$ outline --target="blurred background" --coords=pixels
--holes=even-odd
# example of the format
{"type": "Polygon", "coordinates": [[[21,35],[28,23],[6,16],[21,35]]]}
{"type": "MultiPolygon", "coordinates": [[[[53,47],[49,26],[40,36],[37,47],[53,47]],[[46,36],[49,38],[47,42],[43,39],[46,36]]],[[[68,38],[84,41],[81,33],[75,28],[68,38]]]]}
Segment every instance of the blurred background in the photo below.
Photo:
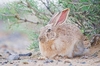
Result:
{"type": "Polygon", "coordinates": [[[70,22],[76,25],[81,29],[82,33],[88,37],[89,39],[92,35],[97,34],[99,34],[100,32],[100,0],[1,0],[0,3],[0,46],[3,47],[5,47],[2,45],[5,45],[9,47],[14,50],[16,47],[16,50],[20,53],[23,52],[23,48],[26,51],[31,49],[35,49],[33,50],[38,51],[38,41],[39,29],[43,26],[47,24],[50,19],[53,15],[54,13],[59,12],[66,8],[70,8],[70,12],[69,17],[67,21],[68,22],[70,22]],[[20,48],[20,52],[19,51],[20,48]]]}

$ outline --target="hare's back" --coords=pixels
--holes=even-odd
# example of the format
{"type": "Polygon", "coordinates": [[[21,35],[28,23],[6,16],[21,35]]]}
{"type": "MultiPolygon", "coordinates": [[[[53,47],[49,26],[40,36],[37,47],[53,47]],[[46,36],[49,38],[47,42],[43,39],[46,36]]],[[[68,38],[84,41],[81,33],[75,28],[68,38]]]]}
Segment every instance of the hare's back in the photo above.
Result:
{"type": "Polygon", "coordinates": [[[72,24],[66,24],[66,29],[67,33],[66,31],[67,34],[69,31],[70,35],[72,35],[74,37],[81,39],[83,36],[82,32],[81,31],[76,25],[72,24]]]}
{"type": "Polygon", "coordinates": [[[75,25],[73,24],[67,23],[65,24],[66,30],[67,31],[69,31],[77,33],[81,33],[80,29],[75,25]]]}
{"type": "Polygon", "coordinates": [[[72,38],[76,38],[81,39],[83,36],[82,32],[80,30],[76,25],[68,23],[65,23],[61,25],[58,27],[58,32],[61,36],[62,33],[66,38],[66,36],[72,38]]]}

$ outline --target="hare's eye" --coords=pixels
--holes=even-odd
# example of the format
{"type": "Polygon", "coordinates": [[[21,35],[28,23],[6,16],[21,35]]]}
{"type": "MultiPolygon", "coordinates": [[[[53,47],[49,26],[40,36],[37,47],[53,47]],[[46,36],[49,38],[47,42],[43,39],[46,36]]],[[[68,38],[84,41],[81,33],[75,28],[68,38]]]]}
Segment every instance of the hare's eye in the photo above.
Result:
{"type": "Polygon", "coordinates": [[[48,29],[47,32],[50,32],[51,30],[52,29],[48,29]]]}

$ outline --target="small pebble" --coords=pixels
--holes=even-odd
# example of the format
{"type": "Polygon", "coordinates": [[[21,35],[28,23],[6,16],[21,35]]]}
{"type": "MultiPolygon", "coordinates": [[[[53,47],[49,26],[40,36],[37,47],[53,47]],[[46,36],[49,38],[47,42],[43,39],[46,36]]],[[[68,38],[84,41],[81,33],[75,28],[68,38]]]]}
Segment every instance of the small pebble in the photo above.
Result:
{"type": "Polygon", "coordinates": [[[51,63],[55,61],[51,60],[50,60],[51,63]]]}
{"type": "Polygon", "coordinates": [[[35,60],[28,60],[28,62],[32,62],[37,63],[37,61],[35,60]]]}
{"type": "Polygon", "coordinates": [[[47,61],[46,59],[44,63],[53,63],[54,61],[49,59],[47,61]]]}
{"type": "Polygon", "coordinates": [[[9,62],[7,61],[3,62],[6,64],[9,62]]]}
{"type": "Polygon", "coordinates": [[[99,55],[95,53],[91,56],[93,57],[97,57],[99,55]]]}
{"type": "Polygon", "coordinates": [[[69,66],[73,66],[71,62],[69,65],[69,66]]]}
{"type": "Polygon", "coordinates": [[[1,53],[0,56],[1,57],[2,57],[1,53]]]}
{"type": "Polygon", "coordinates": [[[44,63],[51,63],[49,61],[45,61],[44,63]]]}
{"type": "Polygon", "coordinates": [[[44,60],[48,58],[43,57],[39,57],[36,59],[40,60],[44,60]]]}
{"type": "Polygon", "coordinates": [[[86,62],[81,62],[81,64],[86,64],[86,62]]]}
{"type": "Polygon", "coordinates": [[[66,60],[65,59],[64,64],[67,63],[71,63],[71,61],[70,60],[66,60]]]}
{"type": "Polygon", "coordinates": [[[6,59],[11,60],[20,60],[20,59],[19,55],[15,54],[11,55],[6,59]]]}
{"type": "Polygon", "coordinates": [[[88,59],[90,57],[86,56],[82,56],[81,59],[88,59]]]}
{"type": "Polygon", "coordinates": [[[60,60],[58,60],[58,62],[63,62],[60,60]]]}
{"type": "Polygon", "coordinates": [[[7,61],[6,61],[1,64],[3,65],[8,63],[8,61],[7,61]]]}
{"type": "Polygon", "coordinates": [[[8,63],[12,64],[15,63],[11,61],[8,63]]]}
{"type": "Polygon", "coordinates": [[[34,62],[37,63],[36,59],[34,62]]]}
{"type": "Polygon", "coordinates": [[[27,64],[29,63],[25,61],[24,63],[23,61],[23,64],[27,64]]]}

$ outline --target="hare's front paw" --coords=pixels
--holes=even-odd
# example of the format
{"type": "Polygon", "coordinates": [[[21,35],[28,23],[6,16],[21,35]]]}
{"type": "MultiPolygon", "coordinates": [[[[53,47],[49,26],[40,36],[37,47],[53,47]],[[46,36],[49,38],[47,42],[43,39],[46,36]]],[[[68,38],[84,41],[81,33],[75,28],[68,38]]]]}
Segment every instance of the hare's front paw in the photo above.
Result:
{"type": "Polygon", "coordinates": [[[37,60],[46,60],[47,58],[42,56],[37,58],[39,59],[37,60]]]}

